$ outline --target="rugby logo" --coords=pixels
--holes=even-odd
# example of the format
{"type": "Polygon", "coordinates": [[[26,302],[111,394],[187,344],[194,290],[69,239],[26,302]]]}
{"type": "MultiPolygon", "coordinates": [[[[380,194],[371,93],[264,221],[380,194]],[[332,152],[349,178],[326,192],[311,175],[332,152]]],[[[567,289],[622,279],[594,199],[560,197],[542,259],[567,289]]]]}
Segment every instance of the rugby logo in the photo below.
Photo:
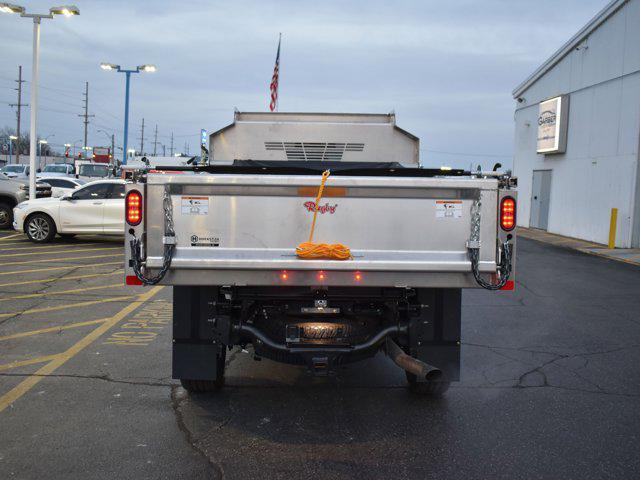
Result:
{"type": "MultiPolygon", "coordinates": [[[[338,205],[330,205],[328,202],[323,205],[318,205],[317,210],[319,213],[323,214],[327,213],[334,214],[338,205]]],[[[308,212],[314,212],[315,208],[315,202],[309,201],[304,203],[304,207],[306,208],[308,212]]]]}

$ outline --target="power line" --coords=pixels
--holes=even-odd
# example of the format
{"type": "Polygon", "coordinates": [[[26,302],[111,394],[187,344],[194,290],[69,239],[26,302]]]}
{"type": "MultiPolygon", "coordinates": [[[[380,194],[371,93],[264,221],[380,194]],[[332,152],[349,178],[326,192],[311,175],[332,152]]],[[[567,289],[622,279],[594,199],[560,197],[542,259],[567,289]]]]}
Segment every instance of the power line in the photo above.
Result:
{"type": "MultiPolygon", "coordinates": [[[[97,109],[98,113],[106,114],[106,115],[111,117],[117,121],[122,123],[122,119],[106,111],[107,110],[97,109]]],[[[96,111],[96,107],[94,105],[93,110],[96,111]]]]}
{"type": "Polygon", "coordinates": [[[77,115],[77,113],[73,111],[60,110],[56,109],[46,108],[42,107],[38,107],[38,110],[46,111],[64,114],[73,115],[77,115]]]}
{"type": "Polygon", "coordinates": [[[425,152],[442,154],[447,155],[458,155],[462,156],[483,157],[493,157],[512,158],[514,155],[497,154],[493,153],[469,153],[457,152],[443,151],[427,149],[419,149],[425,152]]]}
{"type": "Polygon", "coordinates": [[[195,137],[200,137],[200,134],[198,133],[194,134],[191,134],[175,135],[176,138],[195,137]]]}
{"type": "MultiPolygon", "coordinates": [[[[73,90],[74,95],[58,92],[71,92],[72,90],[49,87],[43,85],[39,85],[39,88],[56,92],[56,97],[61,96],[75,100],[77,99],[77,92],[73,90]]],[[[84,108],[83,104],[67,101],[62,100],[55,98],[50,97],[39,94],[39,98],[45,101],[53,102],[79,108],[84,108]]],[[[98,108],[98,110],[94,104],[93,110],[96,111],[97,110],[102,113],[120,122],[122,121],[122,119],[105,110],[98,108]]],[[[6,87],[0,86],[0,88],[13,88],[8,86],[6,87]]],[[[28,80],[24,80],[24,82],[28,83],[28,80]]],[[[95,92],[96,90],[95,88],[91,89],[95,92]]]]}

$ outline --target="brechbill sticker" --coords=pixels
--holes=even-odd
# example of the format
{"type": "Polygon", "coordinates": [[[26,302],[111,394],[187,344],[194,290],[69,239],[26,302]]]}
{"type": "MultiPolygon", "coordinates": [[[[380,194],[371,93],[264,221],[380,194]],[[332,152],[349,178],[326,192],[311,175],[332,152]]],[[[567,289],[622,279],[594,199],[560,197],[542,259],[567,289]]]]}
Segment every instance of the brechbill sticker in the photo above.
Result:
{"type": "Polygon", "coordinates": [[[209,203],[209,197],[203,196],[181,196],[181,215],[208,215],[209,203]]]}
{"type": "Polygon", "coordinates": [[[435,200],[436,208],[436,218],[462,218],[462,210],[463,202],[460,200],[435,200]]]}

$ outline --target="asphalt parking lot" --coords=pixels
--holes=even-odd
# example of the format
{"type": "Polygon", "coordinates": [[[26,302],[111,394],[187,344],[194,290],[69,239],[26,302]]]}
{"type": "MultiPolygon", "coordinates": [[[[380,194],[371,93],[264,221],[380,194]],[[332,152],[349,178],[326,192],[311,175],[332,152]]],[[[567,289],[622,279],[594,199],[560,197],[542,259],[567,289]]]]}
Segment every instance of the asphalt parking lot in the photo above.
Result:
{"type": "Polygon", "coordinates": [[[309,378],[301,368],[253,360],[250,354],[234,351],[228,356],[227,387],[219,394],[189,397],[170,376],[171,288],[122,286],[122,242],[95,237],[44,245],[31,244],[21,235],[2,231],[0,243],[0,478],[58,478],[73,479],[132,478],[337,478],[639,478],[640,456],[636,453],[640,435],[640,268],[524,239],[518,241],[516,292],[465,291],[463,298],[463,377],[442,399],[430,400],[411,395],[404,385],[404,374],[382,355],[362,364],[352,365],[335,378],[309,378]]]}

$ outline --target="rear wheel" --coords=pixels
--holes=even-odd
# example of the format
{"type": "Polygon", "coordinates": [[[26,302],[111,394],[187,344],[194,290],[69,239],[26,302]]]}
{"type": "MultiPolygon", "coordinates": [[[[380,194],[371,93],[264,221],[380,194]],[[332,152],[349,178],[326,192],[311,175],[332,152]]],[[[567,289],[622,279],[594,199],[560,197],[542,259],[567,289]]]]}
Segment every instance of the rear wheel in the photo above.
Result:
{"type": "Polygon", "coordinates": [[[56,229],[55,224],[49,215],[38,213],[29,217],[25,223],[24,231],[32,242],[39,243],[47,243],[52,241],[56,233],[56,229]]]}
{"type": "Polygon", "coordinates": [[[418,382],[416,375],[405,371],[409,387],[412,393],[429,396],[438,397],[442,396],[449,389],[450,383],[446,380],[418,382]]]}
{"type": "Polygon", "coordinates": [[[7,229],[12,227],[13,217],[13,211],[11,207],[8,203],[0,202],[0,229],[7,229]]]}
{"type": "Polygon", "coordinates": [[[180,379],[182,387],[190,393],[206,393],[219,391],[224,385],[225,364],[226,356],[226,350],[223,350],[222,353],[217,356],[216,369],[216,374],[217,378],[214,380],[204,380],[180,379]]]}
{"type": "Polygon", "coordinates": [[[221,389],[224,383],[217,380],[200,380],[180,379],[182,387],[190,393],[202,393],[213,392],[217,391],[221,389]]]}

